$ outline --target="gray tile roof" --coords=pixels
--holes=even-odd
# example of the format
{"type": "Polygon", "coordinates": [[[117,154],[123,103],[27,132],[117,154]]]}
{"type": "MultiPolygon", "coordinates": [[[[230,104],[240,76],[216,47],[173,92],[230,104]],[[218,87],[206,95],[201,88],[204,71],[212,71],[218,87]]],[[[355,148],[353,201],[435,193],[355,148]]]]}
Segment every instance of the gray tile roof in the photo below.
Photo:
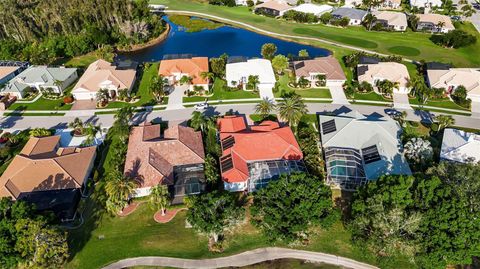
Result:
{"type": "Polygon", "coordinates": [[[363,165],[367,179],[376,179],[382,175],[389,174],[412,174],[407,162],[401,151],[402,146],[400,141],[401,129],[397,122],[389,118],[378,116],[371,116],[367,117],[355,111],[352,111],[334,116],[319,115],[322,144],[323,148],[332,147],[347,148],[361,150],[371,146],[376,145],[381,158],[381,160],[363,165]],[[336,130],[327,134],[323,134],[322,129],[322,123],[326,122],[334,119],[336,130]]]}
{"type": "Polygon", "coordinates": [[[342,7],[333,11],[332,14],[335,17],[346,17],[350,19],[359,20],[363,20],[363,19],[367,13],[367,11],[353,8],[348,8],[342,7]]]}

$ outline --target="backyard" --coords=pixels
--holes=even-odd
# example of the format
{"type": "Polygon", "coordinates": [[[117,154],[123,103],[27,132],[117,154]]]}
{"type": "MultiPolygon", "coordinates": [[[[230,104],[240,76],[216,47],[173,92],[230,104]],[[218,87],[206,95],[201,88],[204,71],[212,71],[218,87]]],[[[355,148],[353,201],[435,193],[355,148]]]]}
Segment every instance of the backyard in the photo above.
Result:
{"type": "MultiPolygon", "coordinates": [[[[378,32],[368,31],[361,27],[357,27],[353,26],[345,28],[341,28],[322,25],[309,25],[292,22],[256,15],[251,12],[245,7],[227,7],[211,5],[190,0],[151,0],[150,2],[156,4],[164,4],[171,10],[177,10],[194,11],[239,21],[259,28],[265,30],[283,34],[296,35],[319,38],[344,44],[388,54],[396,54],[417,60],[436,61],[452,63],[456,66],[467,67],[476,66],[480,64],[480,57],[470,57],[480,50],[480,42],[470,46],[458,49],[449,49],[438,46],[429,40],[430,34],[419,33],[410,31],[404,32],[378,32]]],[[[303,40],[304,43],[315,45],[329,49],[336,52],[336,47],[328,44],[311,40],[303,40]]],[[[457,24],[456,27],[470,32],[473,27],[470,23],[457,24]]],[[[471,31],[478,37],[480,34],[471,31]]],[[[287,38],[293,40],[295,38],[287,38]]]]}
{"type": "Polygon", "coordinates": [[[194,102],[199,102],[204,101],[208,98],[209,101],[216,100],[221,100],[242,99],[259,98],[259,94],[251,91],[237,90],[239,89],[228,90],[225,86],[226,82],[224,80],[216,78],[212,87],[213,95],[208,97],[197,96],[187,97],[183,97],[183,103],[194,102]]]}

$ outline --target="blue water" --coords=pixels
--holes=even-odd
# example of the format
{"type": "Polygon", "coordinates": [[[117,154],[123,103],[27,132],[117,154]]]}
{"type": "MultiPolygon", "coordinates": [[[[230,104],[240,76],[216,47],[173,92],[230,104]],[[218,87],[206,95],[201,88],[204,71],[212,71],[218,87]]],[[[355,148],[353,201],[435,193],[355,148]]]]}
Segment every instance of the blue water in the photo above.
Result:
{"type": "Polygon", "coordinates": [[[230,56],[260,57],[261,46],[266,43],[275,43],[278,49],[277,53],[285,55],[291,54],[297,55],[299,50],[306,49],[311,57],[317,57],[330,55],[330,51],[320,48],[281,40],[246,30],[230,26],[225,26],[212,30],[206,30],[192,33],[186,32],[180,27],[167,20],[171,27],[171,30],[166,40],[151,47],[135,52],[119,55],[119,59],[130,59],[139,62],[159,61],[163,59],[164,55],[187,54],[191,54],[195,56],[217,57],[226,52],[230,56]]]}

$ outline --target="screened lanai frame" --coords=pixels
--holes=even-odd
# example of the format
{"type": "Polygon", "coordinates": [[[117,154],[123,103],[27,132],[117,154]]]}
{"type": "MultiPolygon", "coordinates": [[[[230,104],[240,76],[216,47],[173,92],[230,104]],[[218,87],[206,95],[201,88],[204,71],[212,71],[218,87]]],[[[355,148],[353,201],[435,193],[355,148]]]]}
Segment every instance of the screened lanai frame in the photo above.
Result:
{"type": "Polygon", "coordinates": [[[339,185],[343,190],[354,190],[368,181],[365,174],[363,159],[359,150],[350,148],[332,147],[328,147],[324,149],[327,171],[327,183],[339,185]]]}
{"type": "Polygon", "coordinates": [[[273,180],[277,180],[282,174],[290,174],[296,172],[306,172],[307,170],[303,161],[301,160],[270,160],[266,161],[262,161],[252,162],[247,164],[250,176],[249,179],[248,190],[249,192],[258,190],[266,186],[269,182],[273,180]]]}

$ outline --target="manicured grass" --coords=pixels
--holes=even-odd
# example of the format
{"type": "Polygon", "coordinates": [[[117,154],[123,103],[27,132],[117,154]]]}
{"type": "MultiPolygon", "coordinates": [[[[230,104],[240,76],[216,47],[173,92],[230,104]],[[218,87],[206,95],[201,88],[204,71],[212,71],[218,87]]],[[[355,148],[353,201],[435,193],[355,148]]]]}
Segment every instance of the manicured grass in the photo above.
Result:
{"type": "Polygon", "coordinates": [[[227,91],[224,86],[226,82],[220,79],[215,79],[213,86],[212,85],[213,96],[207,97],[194,96],[190,97],[184,97],[183,100],[184,103],[191,102],[199,102],[203,101],[208,98],[209,101],[216,100],[241,99],[254,98],[259,98],[259,94],[250,91],[238,90],[227,91]]]}
{"type": "Polygon", "coordinates": [[[289,78],[287,74],[284,75],[279,77],[278,81],[280,85],[278,91],[274,93],[275,98],[276,97],[280,97],[285,93],[292,92],[292,91],[305,98],[327,98],[331,99],[331,95],[329,89],[327,88],[316,88],[302,89],[298,88],[298,89],[288,86],[289,80],[289,78]]]}
{"type": "Polygon", "coordinates": [[[11,110],[23,111],[34,110],[63,110],[63,111],[71,109],[72,105],[68,104],[66,104],[62,105],[63,101],[63,98],[62,98],[55,100],[51,100],[40,97],[38,100],[32,103],[15,103],[11,105],[8,109],[11,110]]]}
{"type": "Polygon", "coordinates": [[[388,48],[388,51],[394,54],[400,55],[403,56],[417,56],[421,54],[421,52],[417,49],[412,47],[404,46],[396,46],[388,48]]]}
{"type": "Polygon", "coordinates": [[[81,56],[75,57],[71,59],[64,63],[66,65],[64,66],[70,67],[85,68],[92,63],[98,59],[94,52],[92,52],[81,56]]]}
{"type": "Polygon", "coordinates": [[[364,93],[358,93],[356,92],[354,96],[354,99],[359,101],[364,100],[373,101],[392,102],[394,102],[390,99],[387,99],[380,95],[372,91],[373,92],[362,94],[364,93]]]}
{"type": "Polygon", "coordinates": [[[425,104],[421,104],[416,98],[412,98],[410,99],[409,100],[410,104],[421,105],[428,106],[432,106],[442,108],[452,109],[468,111],[470,110],[468,109],[458,105],[449,99],[434,99],[428,100],[425,104]]]}
{"type": "MultiPolygon", "coordinates": [[[[350,27],[344,28],[332,27],[319,24],[311,25],[304,24],[264,17],[254,14],[245,7],[229,7],[209,5],[204,2],[189,0],[149,0],[153,4],[164,4],[168,6],[170,10],[182,10],[199,12],[221,17],[246,23],[264,30],[270,31],[282,34],[286,34],[320,38],[345,44],[366,48],[381,53],[391,54],[389,48],[401,46],[404,47],[414,48],[421,52],[419,55],[408,57],[416,60],[437,61],[451,63],[459,67],[474,67],[480,65],[480,57],[474,57],[480,50],[480,42],[464,48],[456,49],[444,48],[436,45],[429,40],[430,34],[419,33],[411,31],[403,32],[382,32],[368,31],[362,27],[350,27]]],[[[335,53],[350,51],[346,49],[339,49],[338,47],[321,42],[312,40],[295,40],[295,38],[285,38],[287,39],[321,47],[331,50],[335,53]]],[[[473,26],[467,22],[458,27],[462,29],[470,31],[480,38],[480,34],[473,32],[473,26]]]]}

